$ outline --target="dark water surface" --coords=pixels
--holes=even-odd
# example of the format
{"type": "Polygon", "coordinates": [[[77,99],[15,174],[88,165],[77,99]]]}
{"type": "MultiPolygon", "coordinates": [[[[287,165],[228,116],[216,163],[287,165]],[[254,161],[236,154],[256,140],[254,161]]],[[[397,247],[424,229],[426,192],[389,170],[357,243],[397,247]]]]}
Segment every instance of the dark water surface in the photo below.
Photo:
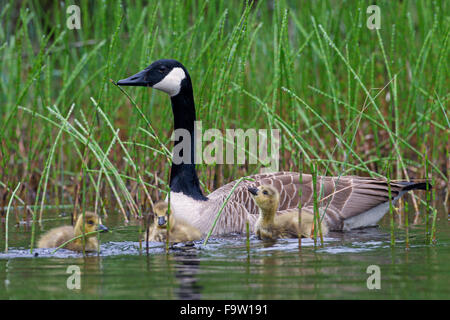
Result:
{"type": "MultiPolygon", "coordinates": [[[[425,230],[423,223],[410,229],[411,249],[405,250],[405,230],[396,230],[396,247],[390,247],[389,219],[385,216],[380,227],[344,233],[331,233],[325,240],[325,246],[315,250],[313,240],[303,240],[302,252],[298,252],[298,239],[287,240],[283,239],[271,244],[262,242],[252,237],[250,252],[246,249],[245,238],[239,235],[231,236],[224,239],[211,239],[205,247],[199,242],[193,246],[177,245],[166,254],[162,243],[150,243],[149,255],[139,247],[137,225],[124,226],[119,215],[112,215],[103,221],[113,232],[101,235],[102,244],[100,254],[86,256],[63,249],[53,254],[53,249],[37,249],[38,257],[31,255],[28,249],[31,235],[30,229],[22,225],[18,228],[10,220],[9,231],[9,251],[5,254],[5,224],[0,229],[0,299],[7,299],[437,299],[450,299],[450,231],[448,215],[444,208],[439,208],[436,245],[425,245],[425,230]],[[366,271],[369,265],[378,265],[381,275],[381,289],[369,290],[366,283],[369,275],[366,271]],[[66,272],[70,265],[80,266],[81,275],[81,289],[67,289],[67,279],[72,274],[66,272]]],[[[69,223],[68,219],[49,219],[59,217],[58,212],[48,212],[42,228],[37,228],[39,233],[56,226],[69,223]]]]}

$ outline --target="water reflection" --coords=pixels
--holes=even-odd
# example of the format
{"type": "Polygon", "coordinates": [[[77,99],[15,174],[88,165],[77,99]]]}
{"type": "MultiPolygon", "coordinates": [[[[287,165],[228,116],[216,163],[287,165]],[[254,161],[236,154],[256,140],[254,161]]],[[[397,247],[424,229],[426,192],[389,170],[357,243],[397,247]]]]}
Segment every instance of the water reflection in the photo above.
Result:
{"type": "Polygon", "coordinates": [[[175,263],[175,276],[178,280],[179,285],[175,290],[178,299],[183,299],[196,300],[201,299],[201,292],[203,288],[202,286],[198,284],[198,279],[197,275],[199,271],[200,261],[198,256],[198,252],[196,248],[189,247],[182,250],[177,250],[172,253],[171,258],[175,263]]]}
{"type": "Polygon", "coordinates": [[[34,256],[26,249],[29,243],[28,233],[11,227],[11,246],[7,254],[0,252],[0,298],[5,299],[210,299],[315,299],[357,298],[366,299],[382,298],[386,299],[397,298],[444,298],[450,295],[449,271],[449,260],[450,231],[446,211],[438,223],[438,244],[431,246],[425,243],[425,226],[410,226],[410,249],[406,251],[404,230],[396,228],[396,246],[391,248],[389,226],[346,232],[333,232],[327,237],[323,248],[315,248],[312,239],[303,239],[300,252],[297,239],[280,239],[272,243],[262,242],[250,236],[250,250],[246,247],[245,237],[238,235],[217,239],[211,239],[206,246],[196,242],[194,246],[174,245],[166,255],[164,244],[149,242],[149,254],[146,256],[145,243],[140,251],[137,226],[118,227],[113,232],[102,237],[101,252],[84,258],[82,254],[63,249],[53,254],[53,249],[37,249],[38,257],[34,256]],[[380,266],[382,274],[382,291],[371,291],[366,288],[367,267],[374,264],[380,266]],[[66,283],[68,276],[67,267],[71,265],[79,265],[82,275],[81,290],[68,290],[66,283]],[[22,242],[15,241],[20,238],[22,242]]]}
{"type": "MultiPolygon", "coordinates": [[[[75,298],[78,297],[88,296],[97,297],[102,295],[102,287],[103,279],[101,276],[103,272],[102,267],[102,257],[92,256],[73,259],[11,259],[1,261],[0,269],[3,275],[1,278],[5,291],[1,290],[11,299],[39,299],[43,296],[58,299],[70,296],[75,298]],[[80,280],[81,288],[72,290],[68,287],[67,282],[68,277],[72,274],[67,272],[69,266],[79,266],[81,275],[80,280]]],[[[5,298],[1,294],[0,297],[5,298]]]]}
{"type": "Polygon", "coordinates": [[[102,290],[103,286],[103,277],[100,276],[103,274],[102,262],[102,258],[98,256],[90,256],[74,260],[75,264],[81,268],[81,287],[84,294],[91,296],[102,296],[103,294],[102,290]]]}

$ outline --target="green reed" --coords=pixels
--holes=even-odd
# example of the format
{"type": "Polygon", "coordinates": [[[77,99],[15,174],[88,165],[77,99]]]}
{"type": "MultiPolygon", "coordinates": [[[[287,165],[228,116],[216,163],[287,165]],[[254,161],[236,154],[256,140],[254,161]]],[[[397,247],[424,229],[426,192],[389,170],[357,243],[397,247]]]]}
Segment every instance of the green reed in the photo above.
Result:
{"type": "Polygon", "coordinates": [[[250,231],[249,222],[247,219],[246,224],[246,247],[248,254],[250,250],[250,231]]]}
{"type": "MultiPolygon", "coordinates": [[[[429,185],[427,183],[426,188],[426,200],[425,221],[426,233],[425,235],[427,244],[430,239],[430,224],[429,217],[432,211],[431,204],[431,194],[429,189],[429,185]]],[[[428,160],[428,150],[426,149],[424,158],[425,176],[428,180],[429,176],[429,168],[427,158],[428,160]]]]}
{"type": "Polygon", "coordinates": [[[395,246],[395,229],[394,214],[393,199],[392,195],[391,178],[391,167],[389,162],[387,165],[386,172],[387,170],[386,176],[388,189],[389,207],[390,228],[390,234],[391,238],[390,243],[392,247],[395,246]]]}
{"type": "MultiPolygon", "coordinates": [[[[314,235],[313,233],[314,241],[314,247],[316,248],[317,244],[318,232],[319,229],[320,231],[320,218],[318,202],[317,187],[317,170],[316,163],[312,161],[311,166],[312,181],[313,195],[313,213],[314,217],[313,222],[314,235]]],[[[321,238],[321,243],[323,246],[323,238],[321,238]]]]}
{"type": "MultiPolygon", "coordinates": [[[[299,188],[299,192],[298,197],[299,195],[298,214],[298,231],[299,229],[298,236],[298,244],[299,252],[301,249],[302,238],[301,231],[302,221],[301,221],[302,201],[301,202],[302,196],[302,188],[299,188]]],[[[303,185],[303,158],[301,154],[300,156],[301,158],[299,162],[300,167],[299,174],[299,182],[300,186],[303,185]]]]}
{"type": "MultiPolygon", "coordinates": [[[[52,254],[54,254],[59,250],[63,248],[68,244],[78,239],[83,238],[84,238],[91,235],[95,235],[102,232],[103,231],[94,231],[86,233],[85,234],[83,230],[83,233],[80,235],[73,237],[73,238],[68,240],[59,246],[54,250],[53,249],[52,254]]],[[[85,257],[86,254],[85,249],[85,247],[84,243],[82,247],[83,251],[82,252],[85,257]]]]}
{"type": "Polygon", "coordinates": [[[405,240],[405,245],[407,250],[409,250],[410,247],[409,242],[410,241],[409,234],[409,216],[408,218],[409,210],[409,205],[407,201],[405,201],[404,206],[404,214],[405,232],[406,233],[405,240]]]}
{"type": "MultiPolygon", "coordinates": [[[[432,216],[431,231],[429,244],[436,243],[436,226],[437,214],[437,210],[435,206],[436,202],[436,188],[434,187],[431,192],[432,194],[432,198],[431,200],[433,205],[432,212],[432,216]]],[[[432,183],[433,184],[431,185],[436,186],[435,180],[433,178],[432,183]]]]}
{"type": "MultiPolygon", "coordinates": [[[[167,215],[166,234],[166,238],[165,247],[166,255],[169,251],[170,239],[170,217],[172,213],[171,212],[171,208],[170,193],[170,189],[169,187],[168,194],[168,204],[167,215]]],[[[153,222],[156,223],[156,221],[153,222]]]]}
{"type": "Polygon", "coordinates": [[[9,227],[8,229],[9,221],[9,215],[11,207],[11,205],[14,199],[14,197],[16,193],[20,187],[20,183],[18,183],[11,196],[8,204],[6,212],[5,225],[5,252],[8,252],[8,243],[9,227]]]}

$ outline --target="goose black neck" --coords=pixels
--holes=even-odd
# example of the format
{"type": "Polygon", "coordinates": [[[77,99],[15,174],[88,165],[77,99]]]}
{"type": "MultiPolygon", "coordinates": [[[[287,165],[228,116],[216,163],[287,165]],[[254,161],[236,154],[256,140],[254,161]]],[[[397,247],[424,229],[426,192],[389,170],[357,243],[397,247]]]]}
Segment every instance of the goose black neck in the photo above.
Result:
{"type": "MultiPolygon", "coordinates": [[[[195,166],[195,133],[194,126],[196,118],[195,111],[195,105],[193,95],[192,86],[189,79],[185,79],[180,91],[177,95],[171,97],[173,116],[174,114],[174,130],[181,129],[189,131],[190,161],[182,161],[179,163],[172,162],[170,181],[170,187],[172,192],[180,192],[196,200],[207,200],[200,189],[200,185],[195,166]]],[[[174,143],[174,150],[178,144],[182,143],[186,146],[186,141],[182,141],[183,137],[174,143]]]]}

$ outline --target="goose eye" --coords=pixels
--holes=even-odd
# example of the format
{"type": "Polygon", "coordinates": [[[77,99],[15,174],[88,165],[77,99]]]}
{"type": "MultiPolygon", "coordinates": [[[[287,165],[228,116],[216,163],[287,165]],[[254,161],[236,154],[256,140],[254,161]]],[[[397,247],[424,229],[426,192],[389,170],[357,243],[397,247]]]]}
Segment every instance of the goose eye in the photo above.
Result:
{"type": "Polygon", "coordinates": [[[161,66],[160,68],[159,66],[159,71],[160,73],[164,73],[166,71],[166,67],[165,66],[161,66]]]}
{"type": "Polygon", "coordinates": [[[95,223],[91,220],[89,220],[88,223],[89,225],[93,225],[95,223]]]}
{"type": "Polygon", "coordinates": [[[265,189],[263,192],[264,195],[268,195],[268,193],[265,189]]]}

